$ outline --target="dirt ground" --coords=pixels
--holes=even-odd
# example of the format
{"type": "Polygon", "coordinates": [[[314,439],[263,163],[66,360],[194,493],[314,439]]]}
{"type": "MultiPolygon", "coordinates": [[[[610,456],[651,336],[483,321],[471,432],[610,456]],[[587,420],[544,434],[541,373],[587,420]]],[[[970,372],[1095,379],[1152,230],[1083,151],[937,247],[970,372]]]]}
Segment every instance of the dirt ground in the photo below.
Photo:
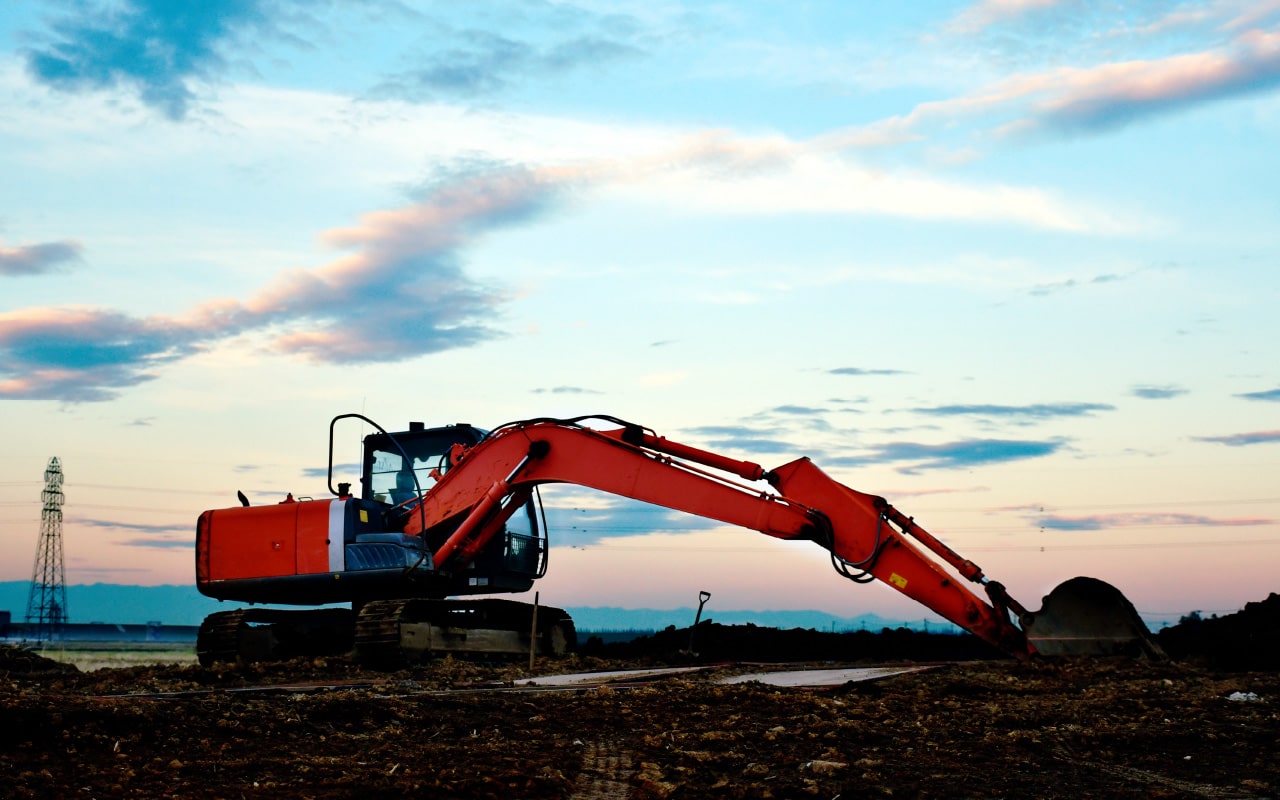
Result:
{"type": "MultiPolygon", "coordinates": [[[[1225,670],[1200,660],[971,661],[820,691],[713,683],[728,667],[635,687],[533,692],[510,686],[527,672],[520,666],[487,666],[449,660],[394,673],[365,672],[343,659],[222,667],[170,666],[78,671],[8,647],[0,652],[0,774],[8,797],[356,798],[383,796],[449,798],[951,798],[955,797],[1280,798],[1280,672],[1225,670]]],[[[619,668],[630,663],[579,657],[537,665],[542,673],[619,668]]]]}

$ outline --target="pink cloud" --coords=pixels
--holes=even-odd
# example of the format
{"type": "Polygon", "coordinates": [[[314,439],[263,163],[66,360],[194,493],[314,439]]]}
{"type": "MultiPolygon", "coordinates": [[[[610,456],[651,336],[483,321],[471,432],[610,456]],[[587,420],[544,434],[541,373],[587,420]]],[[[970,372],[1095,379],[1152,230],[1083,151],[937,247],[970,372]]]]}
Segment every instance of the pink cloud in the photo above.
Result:
{"type": "Polygon", "coordinates": [[[1197,441],[1225,444],[1231,446],[1243,446],[1255,444],[1274,443],[1280,442],[1280,430],[1250,432],[1212,437],[1196,437],[1197,441]]]}
{"type": "Polygon", "coordinates": [[[1082,70],[1070,70],[1059,73],[1048,98],[1039,104],[1043,124],[1049,127],[1103,127],[1122,123],[1139,116],[1280,85],[1280,34],[1250,31],[1239,36],[1228,50],[1180,55],[1158,60],[1121,62],[1082,70]]]}
{"type": "Polygon", "coordinates": [[[110,309],[73,307],[28,309],[0,314],[0,398],[57,399],[74,403],[115,398],[123,388],[154,378],[153,369],[234,335],[270,331],[270,350],[323,363],[389,362],[474,344],[500,335],[491,322],[507,298],[502,290],[478,283],[464,272],[460,248],[492,229],[516,223],[547,208],[559,190],[577,178],[575,173],[542,173],[513,169],[481,175],[465,176],[437,188],[424,199],[402,208],[366,214],[358,225],[323,233],[322,240],[354,251],[316,269],[283,269],[268,285],[244,299],[222,298],[203,303],[178,316],[133,317],[110,309]]]}
{"type": "Polygon", "coordinates": [[[1277,521],[1269,518],[1215,518],[1197,515],[1157,512],[1135,512],[1131,513],[1077,516],[1073,517],[1050,515],[1034,518],[1035,524],[1046,529],[1069,531],[1090,531],[1116,528],[1189,526],[1206,527],[1236,527],[1270,525],[1277,521]]]}
{"type": "Polygon", "coordinates": [[[82,307],[58,308],[36,308],[0,313],[0,398],[61,399],[75,402],[105,400],[115,395],[115,389],[153,379],[152,368],[196,352],[200,345],[186,328],[160,316],[140,319],[106,309],[82,307]]]}
{"type": "Polygon", "coordinates": [[[46,274],[65,270],[67,265],[80,259],[82,248],[77,242],[49,242],[39,244],[8,248],[0,246],[0,276],[16,276],[46,274]]]}
{"type": "Polygon", "coordinates": [[[1114,62],[1088,67],[1069,67],[1036,74],[1014,75],[970,95],[919,104],[911,112],[828,137],[831,141],[852,147],[907,143],[921,139],[926,128],[945,125],[960,118],[991,118],[991,130],[1000,135],[1105,130],[1140,119],[1229,97],[1270,90],[1280,85],[1280,32],[1254,29],[1239,32],[1222,48],[1155,59],[1114,62]]]}

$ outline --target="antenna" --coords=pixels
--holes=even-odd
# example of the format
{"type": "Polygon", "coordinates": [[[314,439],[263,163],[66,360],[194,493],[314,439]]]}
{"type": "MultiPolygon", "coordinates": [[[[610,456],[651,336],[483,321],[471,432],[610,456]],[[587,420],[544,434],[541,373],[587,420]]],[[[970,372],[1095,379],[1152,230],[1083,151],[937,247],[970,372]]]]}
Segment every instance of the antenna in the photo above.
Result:
{"type": "Polygon", "coordinates": [[[63,473],[58,457],[51,457],[45,472],[45,485],[42,495],[41,531],[32,576],[26,617],[28,637],[42,642],[56,638],[67,621],[67,613],[62,538],[63,473]]]}

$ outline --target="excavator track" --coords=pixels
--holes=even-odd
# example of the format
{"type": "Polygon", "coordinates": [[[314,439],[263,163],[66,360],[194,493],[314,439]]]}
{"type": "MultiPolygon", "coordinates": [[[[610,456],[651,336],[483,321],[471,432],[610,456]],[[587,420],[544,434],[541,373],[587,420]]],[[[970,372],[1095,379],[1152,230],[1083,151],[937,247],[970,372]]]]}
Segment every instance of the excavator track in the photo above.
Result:
{"type": "Polygon", "coordinates": [[[401,647],[400,623],[403,612],[410,600],[371,601],[362,607],[357,617],[354,640],[357,660],[372,667],[380,669],[392,669],[402,666],[406,660],[401,647]]]}
{"type": "Polygon", "coordinates": [[[199,663],[206,668],[216,662],[236,662],[239,657],[238,643],[240,630],[245,614],[245,610],[214,613],[203,620],[198,632],[196,650],[199,663]]]}
{"type": "Polygon", "coordinates": [[[540,606],[537,610],[537,629],[534,633],[534,605],[499,599],[467,600],[400,599],[367,602],[356,612],[339,608],[296,610],[253,608],[214,613],[203,621],[197,637],[197,656],[201,665],[279,661],[297,657],[355,655],[358,661],[374,669],[395,670],[416,662],[447,655],[463,658],[506,660],[528,656],[531,649],[544,656],[562,656],[577,648],[576,633],[571,618],[562,609],[540,606]]]}
{"type": "Polygon", "coordinates": [[[547,656],[561,656],[577,648],[576,631],[568,614],[561,609],[550,607],[537,607],[535,633],[535,608],[532,604],[500,599],[463,600],[436,600],[413,599],[369,602],[362,608],[356,621],[355,650],[357,659],[368,666],[379,669],[394,669],[413,663],[447,655],[465,658],[508,660],[529,655],[530,651],[547,656]]]}
{"type": "Polygon", "coordinates": [[[353,613],[347,609],[337,608],[294,610],[248,608],[212,614],[203,621],[197,636],[197,656],[201,666],[209,666],[217,662],[242,663],[284,660],[297,657],[331,656],[349,653],[352,648],[353,613]]]}

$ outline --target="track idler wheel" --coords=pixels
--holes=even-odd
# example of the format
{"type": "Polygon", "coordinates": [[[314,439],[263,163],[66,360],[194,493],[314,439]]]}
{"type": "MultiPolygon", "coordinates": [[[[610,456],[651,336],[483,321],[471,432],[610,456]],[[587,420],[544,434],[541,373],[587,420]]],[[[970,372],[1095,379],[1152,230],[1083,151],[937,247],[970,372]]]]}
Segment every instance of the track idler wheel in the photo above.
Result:
{"type": "Polygon", "coordinates": [[[299,610],[282,610],[253,608],[214,613],[205,619],[199,629],[196,648],[199,664],[207,667],[216,662],[245,663],[285,660],[298,657],[335,656],[350,652],[352,648],[354,617],[350,610],[338,608],[299,610]]]}
{"type": "Polygon", "coordinates": [[[196,651],[198,660],[201,666],[208,667],[217,662],[236,662],[239,656],[239,638],[245,612],[240,610],[215,613],[205,618],[200,626],[197,637],[196,651]]]}
{"type": "Polygon", "coordinates": [[[355,651],[358,662],[375,669],[392,670],[405,666],[407,659],[401,645],[400,625],[406,609],[412,601],[406,600],[372,601],[362,607],[357,617],[355,629],[355,651]]]}

